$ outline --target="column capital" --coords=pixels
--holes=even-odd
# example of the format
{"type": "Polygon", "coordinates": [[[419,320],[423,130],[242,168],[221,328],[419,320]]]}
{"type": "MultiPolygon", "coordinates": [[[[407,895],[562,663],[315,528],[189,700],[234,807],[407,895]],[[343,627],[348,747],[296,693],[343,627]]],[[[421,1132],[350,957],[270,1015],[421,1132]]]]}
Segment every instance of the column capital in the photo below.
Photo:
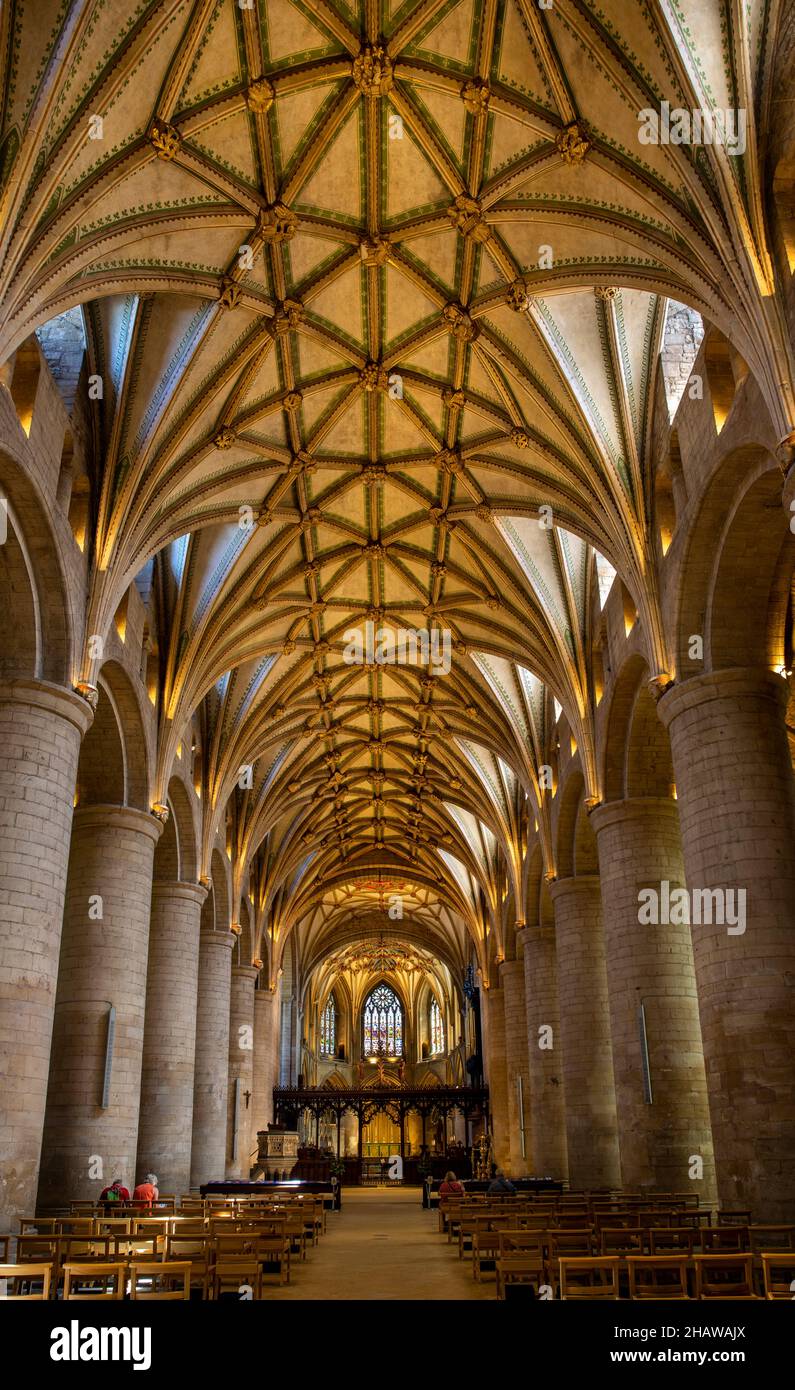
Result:
{"type": "Polygon", "coordinates": [[[163,823],[150,813],[133,807],[98,803],[85,806],[78,805],[75,809],[73,819],[74,831],[105,829],[126,830],[150,837],[154,843],[158,841],[163,830],[163,823]]]}
{"type": "Polygon", "coordinates": [[[266,989],[261,988],[256,990],[255,991],[255,1003],[258,1002],[272,1004],[276,995],[276,991],[270,988],[266,989]]]}
{"type": "Polygon", "coordinates": [[[600,876],[596,874],[582,874],[555,880],[549,884],[549,890],[550,896],[554,902],[559,898],[567,895],[576,894],[584,896],[590,896],[600,893],[600,876]]]}
{"type": "Polygon", "coordinates": [[[231,952],[236,944],[236,939],[234,935],[228,931],[220,931],[213,928],[200,928],[200,941],[202,946],[207,945],[211,945],[218,947],[227,948],[231,952]]]}
{"type": "Polygon", "coordinates": [[[19,679],[0,683],[0,704],[23,704],[35,707],[58,716],[73,724],[83,738],[93,720],[94,712],[89,703],[74,690],[53,683],[30,679],[19,679]]]}
{"type": "Polygon", "coordinates": [[[199,906],[203,905],[208,893],[208,887],[193,881],[170,880],[154,880],[152,890],[153,900],[155,897],[189,901],[199,906]]]}
{"type": "Polygon", "coordinates": [[[635,797],[619,799],[603,803],[590,813],[590,821],[597,836],[602,829],[609,826],[626,822],[639,821],[647,817],[653,821],[660,820],[665,814],[678,816],[677,804],[673,797],[653,797],[635,797]]]}
{"type": "Polygon", "coordinates": [[[758,667],[730,667],[689,677],[677,683],[662,696],[657,706],[658,715],[667,729],[683,713],[717,700],[735,700],[750,696],[769,700],[783,709],[788,699],[788,688],[786,680],[776,672],[758,667]]]}
{"type": "Polygon", "coordinates": [[[232,976],[241,979],[249,979],[252,983],[252,991],[253,985],[259,974],[259,968],[251,965],[232,965],[232,976]]]}

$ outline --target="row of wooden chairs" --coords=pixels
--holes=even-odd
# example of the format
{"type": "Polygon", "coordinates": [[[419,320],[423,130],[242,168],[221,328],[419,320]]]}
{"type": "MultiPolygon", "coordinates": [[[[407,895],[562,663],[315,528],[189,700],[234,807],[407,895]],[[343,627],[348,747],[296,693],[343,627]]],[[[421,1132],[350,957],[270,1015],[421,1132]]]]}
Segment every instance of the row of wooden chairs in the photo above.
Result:
{"type": "Polygon", "coordinates": [[[746,1228],[632,1227],[569,1230],[537,1224],[535,1220],[513,1222],[510,1216],[462,1219],[459,1225],[459,1257],[472,1247],[476,1234],[513,1227],[537,1233],[554,1252],[576,1256],[649,1255],[679,1254],[691,1259],[695,1254],[748,1253],[758,1258],[764,1251],[795,1251],[795,1226],[762,1226],[746,1228]]]}
{"type": "MultiPolygon", "coordinates": [[[[560,1297],[619,1297],[620,1277],[626,1272],[629,1298],[756,1298],[756,1262],[753,1254],[684,1254],[604,1256],[560,1254],[552,1232],[549,1245],[535,1232],[502,1230],[475,1234],[473,1245],[473,1273],[480,1281],[485,1266],[494,1263],[497,1296],[504,1299],[507,1286],[522,1284],[559,1290],[560,1297]],[[689,1272],[694,1275],[694,1294],[689,1293],[689,1272]]],[[[765,1299],[791,1298],[795,1271],[795,1251],[765,1251],[759,1255],[759,1286],[765,1299]]]]}
{"type": "MultiPolygon", "coordinates": [[[[723,1255],[696,1255],[690,1260],[682,1256],[627,1256],[625,1260],[614,1257],[566,1257],[559,1261],[559,1290],[561,1299],[620,1299],[620,1273],[627,1271],[629,1298],[633,1300],[681,1301],[688,1300],[754,1301],[760,1298],[754,1287],[754,1262],[751,1254],[727,1254],[723,1255]],[[692,1268],[694,1275],[694,1292],[690,1293],[689,1274],[692,1268]]],[[[779,1252],[761,1254],[764,1298],[770,1300],[792,1299],[791,1284],[795,1262],[779,1252]]]]}
{"type": "MultiPolygon", "coordinates": [[[[63,1298],[67,1301],[94,1299],[123,1299],[126,1293],[133,1300],[188,1300],[190,1295],[191,1262],[150,1262],[137,1260],[132,1262],[99,1263],[67,1263],[63,1269],[63,1298]]],[[[46,1301],[54,1295],[53,1266],[48,1263],[0,1264],[0,1299],[46,1301]]]]}

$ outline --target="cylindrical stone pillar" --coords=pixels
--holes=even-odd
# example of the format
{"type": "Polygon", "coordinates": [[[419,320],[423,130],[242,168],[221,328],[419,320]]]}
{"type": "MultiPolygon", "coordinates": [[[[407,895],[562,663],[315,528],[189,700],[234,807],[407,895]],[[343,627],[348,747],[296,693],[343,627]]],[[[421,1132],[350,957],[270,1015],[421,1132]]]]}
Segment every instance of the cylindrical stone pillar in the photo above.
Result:
{"type": "Polygon", "coordinates": [[[751,1208],[755,1221],[795,1221],[795,849],[795,788],[783,714],[788,690],[781,677],[754,669],[730,669],[691,678],[664,694],[657,709],[670,734],[687,883],[691,899],[691,927],[719,1194],[723,1206],[751,1208]]]}
{"type": "Polygon", "coordinates": [[[192,1151],[191,1162],[191,1187],[197,1187],[206,1182],[224,1179],[226,1150],[231,968],[231,953],[236,939],[230,931],[201,930],[200,938],[199,975],[196,1038],[192,1151]]]}
{"type": "Polygon", "coordinates": [[[524,986],[524,967],[521,959],[505,960],[500,966],[500,979],[504,1005],[509,1156],[510,1170],[513,1176],[526,1176],[529,1171],[531,1138],[530,1129],[531,1099],[527,1040],[527,1025],[524,986]],[[521,1086],[521,1112],[520,1107],[520,1082],[521,1086]]]}
{"type": "Polygon", "coordinates": [[[530,1094],[531,1167],[534,1175],[566,1180],[568,1173],[565,1102],[562,1050],[559,1015],[556,952],[554,927],[536,926],[523,928],[516,937],[523,949],[530,1094]]]}
{"type": "Polygon", "coordinates": [[[254,993],[254,1030],[253,1091],[251,1117],[250,1148],[252,1152],[257,1146],[259,1132],[266,1130],[268,1124],[273,1118],[273,1049],[274,991],[261,988],[254,993]]]}
{"type": "Polygon", "coordinates": [[[152,815],[129,807],[94,805],[75,810],[68,874],[38,1204],[47,1208],[94,1195],[118,1175],[132,1188],[136,1165],[154,847],[163,827],[152,815]]]}
{"type": "Polygon", "coordinates": [[[510,1166],[510,1144],[507,1084],[504,996],[501,988],[490,988],[482,993],[481,998],[487,998],[488,1023],[487,1048],[489,1103],[493,1137],[493,1158],[497,1166],[507,1171],[510,1166]]]}
{"type": "Polygon", "coordinates": [[[549,887],[554,906],[558,969],[558,985],[569,1177],[571,1188],[615,1188],[621,1184],[604,944],[599,879],[597,875],[582,875],[554,881],[549,887]]]}
{"type": "Polygon", "coordinates": [[[257,967],[234,965],[231,970],[227,1123],[227,1153],[226,1176],[230,1178],[249,1179],[251,1166],[250,1149],[251,1109],[253,1095],[254,1073],[255,982],[259,972],[257,967]]]}
{"type": "Polygon", "coordinates": [[[2,1081],[3,1124],[0,1128],[0,1231],[15,1231],[17,1218],[34,1214],[38,1182],[75,786],[81,738],[91,723],[92,711],[87,702],[69,690],[31,680],[20,680],[0,686],[0,1077],[2,1081]]]}
{"type": "Polygon", "coordinates": [[[155,1172],[162,1192],[187,1193],[190,1181],[200,924],[201,908],[208,890],[198,883],[157,881],[153,884],[141,1092],[141,1106],[138,1145],[138,1173],[155,1172]]]}
{"type": "Polygon", "coordinates": [[[692,1182],[704,1206],[715,1201],[714,1162],[690,929],[686,921],[677,924],[648,922],[647,888],[657,896],[685,887],[677,805],[671,798],[649,797],[615,801],[595,808],[590,815],[598,846],[622,1185],[628,1189],[686,1190],[692,1182]],[[644,1078],[644,1045],[648,1061],[648,1078],[644,1078]]]}

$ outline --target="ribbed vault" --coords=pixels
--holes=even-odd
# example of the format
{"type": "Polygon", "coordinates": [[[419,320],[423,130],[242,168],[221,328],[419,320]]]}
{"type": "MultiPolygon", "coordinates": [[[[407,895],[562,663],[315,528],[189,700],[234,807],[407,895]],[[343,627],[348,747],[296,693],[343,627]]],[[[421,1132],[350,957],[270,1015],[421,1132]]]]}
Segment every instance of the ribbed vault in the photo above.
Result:
{"type": "MultiPolygon", "coordinates": [[[[1,13],[6,92],[3,112],[0,361],[54,314],[85,305],[91,372],[101,379],[98,494],[88,635],[106,632],[127,588],[154,558],[161,619],[157,801],[164,801],[175,757],[198,709],[205,733],[198,781],[205,809],[203,866],[232,799],[231,847],[238,901],[253,871],[257,952],[276,962],[289,932],[301,926],[306,941],[376,910],[382,891],[361,884],[401,883],[429,934],[462,960],[466,938],[502,953],[507,909],[521,919],[523,851],[546,810],[537,775],[558,700],[580,751],[588,793],[596,791],[588,625],[598,557],[618,572],[644,623],[650,674],[668,669],[652,576],[648,439],[667,297],[691,305],[727,334],[766,387],[782,437],[792,425],[790,352],[780,327],[764,230],[753,112],[765,100],[779,5],[559,0],[547,11],[530,0],[295,0],[268,0],[244,9],[234,0],[17,0],[1,13]],[[748,107],[748,153],[640,144],[638,112],[665,99],[683,106],[748,107]],[[395,664],[350,660],[351,633],[414,631],[450,660],[395,664]]],[[[95,684],[98,665],[88,643],[79,679],[95,684]]]]}

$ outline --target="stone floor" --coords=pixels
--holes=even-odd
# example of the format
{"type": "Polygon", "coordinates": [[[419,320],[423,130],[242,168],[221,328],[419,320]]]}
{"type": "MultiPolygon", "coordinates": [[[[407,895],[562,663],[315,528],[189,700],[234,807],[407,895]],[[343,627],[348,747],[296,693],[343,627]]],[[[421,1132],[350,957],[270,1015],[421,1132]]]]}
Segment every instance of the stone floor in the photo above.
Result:
{"type": "Polygon", "coordinates": [[[294,1264],[290,1286],[268,1287],[268,1300],[495,1300],[494,1275],[479,1285],[472,1277],[471,1256],[459,1261],[457,1248],[438,1232],[438,1215],[422,1208],[420,1191],[416,1188],[345,1188],[341,1213],[328,1213],[327,1232],[317,1247],[308,1251],[306,1262],[294,1264]]]}

